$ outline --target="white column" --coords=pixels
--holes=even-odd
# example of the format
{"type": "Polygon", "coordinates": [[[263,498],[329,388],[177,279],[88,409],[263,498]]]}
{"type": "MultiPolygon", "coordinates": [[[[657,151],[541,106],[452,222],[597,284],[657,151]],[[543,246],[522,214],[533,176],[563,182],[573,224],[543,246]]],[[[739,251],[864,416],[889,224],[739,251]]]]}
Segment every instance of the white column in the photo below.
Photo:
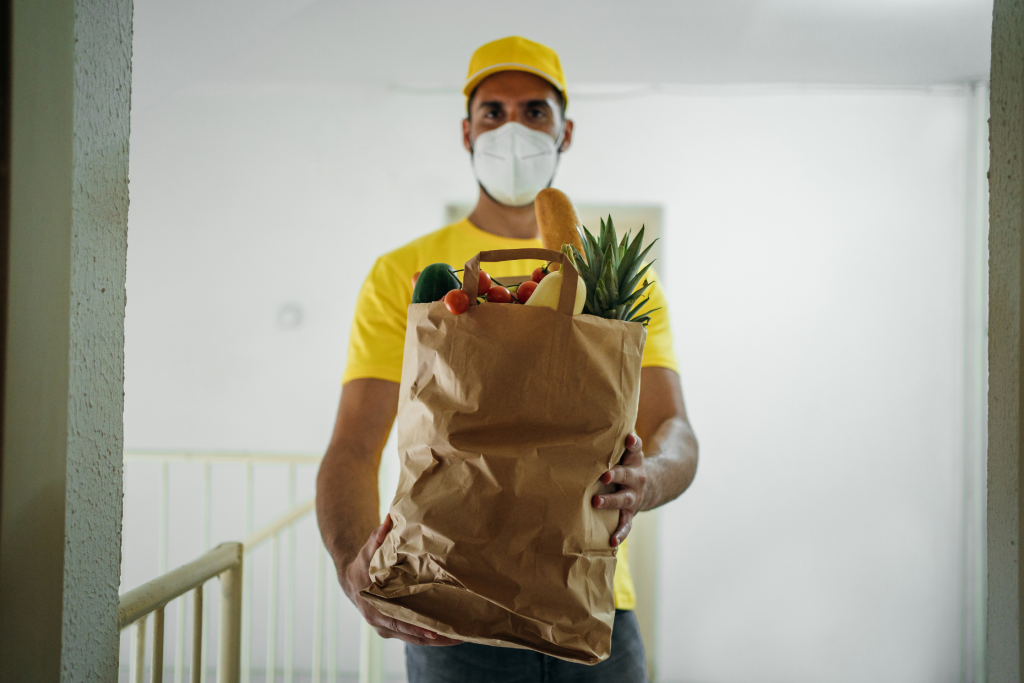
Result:
{"type": "Polygon", "coordinates": [[[116,680],[118,649],[117,612],[120,566],[123,473],[124,333],[128,197],[129,119],[132,45],[132,0],[75,0],[75,43],[74,168],[72,201],[69,384],[63,626],[62,681],[116,680]]]}
{"type": "MultiPolygon", "coordinates": [[[[0,101],[10,104],[11,158],[8,248],[0,250],[7,260],[0,310],[6,312],[0,529],[0,680],[58,681],[116,680],[118,661],[117,615],[120,552],[124,286],[128,189],[127,178],[131,43],[131,3],[127,0],[14,0],[12,4],[12,61],[10,98],[3,92],[0,101]]],[[[8,240],[4,224],[0,240],[8,240]]]]}

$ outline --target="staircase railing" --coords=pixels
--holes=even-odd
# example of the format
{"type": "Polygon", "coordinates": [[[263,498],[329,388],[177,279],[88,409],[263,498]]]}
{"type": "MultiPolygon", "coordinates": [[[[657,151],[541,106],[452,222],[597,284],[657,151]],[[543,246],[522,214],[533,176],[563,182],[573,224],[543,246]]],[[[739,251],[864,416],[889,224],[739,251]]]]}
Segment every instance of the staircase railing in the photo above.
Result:
{"type": "MultiPolygon", "coordinates": [[[[158,533],[158,560],[161,576],[123,595],[121,629],[136,625],[129,655],[128,679],[132,683],[143,683],[146,658],[147,616],[152,613],[151,681],[162,682],[164,675],[164,607],[192,589],[195,595],[193,602],[190,674],[192,683],[207,683],[206,648],[210,604],[203,605],[203,583],[220,575],[223,593],[226,580],[238,594],[238,603],[229,614],[222,596],[217,662],[217,681],[248,683],[256,673],[250,671],[250,655],[253,590],[251,552],[268,542],[270,546],[265,671],[262,681],[282,680],[291,683],[296,674],[293,648],[296,570],[295,526],[314,510],[314,498],[296,505],[296,469],[319,464],[319,457],[264,454],[125,452],[126,462],[147,462],[160,465],[158,533]],[[166,572],[170,523],[170,464],[187,462],[203,464],[202,497],[202,546],[208,549],[211,532],[212,463],[244,465],[245,526],[247,534],[243,541],[222,544],[180,568],[166,572]],[[288,470],[288,511],[258,530],[251,529],[254,516],[254,467],[261,465],[285,465],[288,470]],[[223,560],[227,547],[238,549],[239,561],[229,582],[224,575],[223,560]],[[278,663],[279,621],[284,621],[284,661],[278,663]],[[224,639],[228,622],[239,625],[230,642],[224,639]],[[287,544],[284,553],[285,582],[279,580],[283,539],[287,544]],[[281,587],[285,589],[284,615],[277,614],[281,587]]],[[[338,673],[336,646],[338,590],[332,577],[328,584],[326,552],[318,540],[313,616],[311,680],[317,683],[336,680],[338,673]],[[326,605],[330,605],[327,651],[323,647],[326,605]]],[[[378,635],[362,625],[358,677],[363,683],[377,683],[383,679],[383,656],[378,635]]],[[[175,663],[169,663],[175,683],[182,683],[185,668],[185,599],[177,600],[175,663]]],[[[355,674],[354,665],[345,668],[355,674]]]]}
{"type": "MultiPolygon", "coordinates": [[[[168,603],[190,591],[194,591],[194,605],[192,681],[198,683],[203,666],[202,658],[203,648],[197,645],[203,640],[203,616],[204,584],[215,576],[219,578],[221,591],[218,654],[218,681],[225,683],[238,683],[240,679],[240,653],[242,622],[242,584],[243,544],[235,542],[221,544],[195,560],[126,593],[120,597],[118,613],[119,630],[135,624],[135,661],[144,663],[146,646],[146,623],[149,614],[154,614],[152,683],[162,683],[164,643],[164,608],[168,603]]],[[[144,667],[140,664],[131,674],[132,683],[144,683],[144,667]]]]}

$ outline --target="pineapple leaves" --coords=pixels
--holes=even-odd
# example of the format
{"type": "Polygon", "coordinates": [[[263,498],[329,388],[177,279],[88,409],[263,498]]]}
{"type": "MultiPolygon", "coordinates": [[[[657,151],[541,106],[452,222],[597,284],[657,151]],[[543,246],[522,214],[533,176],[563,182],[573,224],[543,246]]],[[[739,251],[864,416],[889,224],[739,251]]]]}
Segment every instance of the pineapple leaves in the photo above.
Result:
{"type": "Polygon", "coordinates": [[[647,272],[653,264],[648,264],[631,279],[620,287],[622,290],[631,292],[635,290],[638,285],[643,279],[647,272]]]}
{"type": "Polygon", "coordinates": [[[604,255],[604,267],[602,272],[598,289],[599,294],[604,294],[604,300],[601,307],[603,317],[608,317],[607,312],[618,305],[619,299],[619,291],[618,282],[616,276],[616,266],[615,262],[617,254],[614,244],[609,244],[604,255]]]}
{"type": "Polygon", "coordinates": [[[642,227],[634,238],[629,230],[621,239],[617,239],[612,216],[601,220],[597,237],[584,226],[579,226],[578,230],[582,246],[582,254],[577,248],[572,250],[579,273],[587,288],[587,295],[583,311],[587,313],[609,319],[639,322],[645,325],[649,324],[651,311],[643,311],[651,296],[643,297],[653,283],[646,282],[645,278],[651,266],[643,261],[653,248],[654,242],[642,249],[646,226],[642,227]]]}

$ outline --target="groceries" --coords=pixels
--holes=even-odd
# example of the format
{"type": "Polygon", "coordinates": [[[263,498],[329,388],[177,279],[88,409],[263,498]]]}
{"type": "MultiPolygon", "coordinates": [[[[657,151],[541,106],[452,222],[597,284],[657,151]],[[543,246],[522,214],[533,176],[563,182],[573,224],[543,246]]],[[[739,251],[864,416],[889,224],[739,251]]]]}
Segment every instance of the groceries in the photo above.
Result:
{"type": "MultiPolygon", "coordinates": [[[[545,249],[559,252],[579,274],[572,315],[592,315],[607,319],[649,324],[654,310],[644,310],[649,302],[648,292],[653,283],[645,279],[651,265],[644,261],[654,244],[643,247],[644,227],[633,238],[629,232],[618,240],[611,216],[602,220],[596,236],[580,223],[576,210],[567,196],[559,190],[547,188],[536,197],[536,213],[545,249]]],[[[472,293],[460,282],[456,271],[447,263],[431,264],[412,277],[415,284],[413,303],[428,303],[444,300],[447,310],[459,316],[478,304],[522,304],[547,307],[557,310],[563,277],[560,262],[552,261],[534,271],[531,277],[511,278],[505,283],[493,278],[483,270],[479,270],[477,287],[472,293]],[[461,288],[466,297],[448,294],[461,288]]]]}
{"type": "Polygon", "coordinates": [[[402,474],[389,513],[394,526],[370,560],[370,582],[360,595],[384,615],[453,639],[496,646],[526,648],[571,661],[592,665],[609,657],[615,616],[614,579],[618,549],[608,543],[619,522],[618,510],[593,508],[592,498],[615,490],[601,479],[619,460],[636,423],[642,359],[647,332],[644,325],[580,312],[577,294],[586,291],[569,247],[559,251],[537,248],[484,251],[468,260],[462,272],[462,287],[446,293],[444,302],[409,305],[397,415],[397,444],[402,474]],[[482,277],[481,265],[526,260],[558,263],[537,283],[531,279],[482,277]],[[558,301],[555,310],[534,302],[554,283],[558,301]],[[509,303],[492,303],[496,292],[508,292],[509,303]]]}
{"type": "Polygon", "coordinates": [[[441,300],[450,290],[461,288],[461,284],[455,272],[450,265],[442,263],[435,263],[424,268],[414,279],[415,283],[412,303],[428,303],[441,300]]]}
{"type": "Polygon", "coordinates": [[[585,238],[584,245],[585,260],[578,250],[573,249],[579,273],[587,288],[587,294],[584,312],[609,319],[640,322],[645,325],[650,322],[650,311],[641,313],[649,298],[640,299],[652,284],[643,279],[650,267],[642,261],[653,247],[653,243],[640,252],[645,229],[643,225],[636,237],[631,241],[629,232],[616,245],[616,233],[610,215],[607,222],[602,220],[599,237],[595,238],[585,227],[580,230],[585,238]]]}
{"type": "MultiPolygon", "coordinates": [[[[554,310],[558,310],[559,298],[563,276],[563,271],[550,272],[535,286],[535,290],[525,303],[530,306],[546,306],[554,310]]],[[[583,311],[587,298],[587,288],[582,278],[578,278],[573,311],[573,316],[578,315],[583,311]]],[[[563,245],[562,252],[570,261],[574,261],[570,245],[563,245]]],[[[532,280],[519,286],[534,282],[532,280]]]]}
{"type": "Polygon", "coordinates": [[[583,246],[578,229],[582,224],[575,207],[567,195],[561,191],[553,188],[546,188],[539,193],[535,200],[535,210],[542,244],[546,249],[560,251],[563,244],[569,244],[581,250],[583,246]]]}

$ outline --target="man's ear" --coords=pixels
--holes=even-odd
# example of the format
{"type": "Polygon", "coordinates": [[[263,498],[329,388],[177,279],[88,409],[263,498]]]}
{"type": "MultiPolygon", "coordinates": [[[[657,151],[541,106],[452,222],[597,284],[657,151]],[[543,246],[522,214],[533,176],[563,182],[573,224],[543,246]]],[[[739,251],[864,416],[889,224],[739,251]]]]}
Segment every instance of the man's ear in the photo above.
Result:
{"type": "Polygon", "coordinates": [[[468,152],[472,152],[472,147],[470,135],[470,122],[468,118],[464,118],[462,122],[463,141],[464,147],[468,152]]]}
{"type": "Polygon", "coordinates": [[[568,150],[571,144],[574,124],[572,120],[567,119],[565,122],[565,130],[562,142],[558,152],[564,152],[568,150]]]}

